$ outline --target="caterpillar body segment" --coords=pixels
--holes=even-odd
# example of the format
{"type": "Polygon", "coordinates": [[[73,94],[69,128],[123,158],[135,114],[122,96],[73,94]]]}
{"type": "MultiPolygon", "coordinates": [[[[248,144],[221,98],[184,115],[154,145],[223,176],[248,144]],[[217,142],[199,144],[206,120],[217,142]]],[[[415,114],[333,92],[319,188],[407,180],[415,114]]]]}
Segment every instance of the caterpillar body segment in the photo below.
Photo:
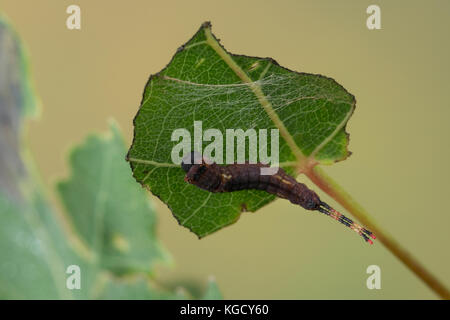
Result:
{"type": "Polygon", "coordinates": [[[207,191],[216,193],[221,192],[230,192],[249,189],[262,190],[288,200],[293,203],[299,205],[305,209],[318,211],[336,220],[357,233],[368,243],[373,244],[369,237],[373,239],[377,238],[372,233],[337,211],[321,200],[318,195],[304,184],[297,181],[289,175],[280,167],[274,175],[261,175],[261,168],[269,166],[260,163],[252,164],[247,163],[243,164],[233,164],[221,166],[206,159],[201,157],[198,153],[194,152],[184,158],[181,167],[186,172],[185,181],[207,191]]]}

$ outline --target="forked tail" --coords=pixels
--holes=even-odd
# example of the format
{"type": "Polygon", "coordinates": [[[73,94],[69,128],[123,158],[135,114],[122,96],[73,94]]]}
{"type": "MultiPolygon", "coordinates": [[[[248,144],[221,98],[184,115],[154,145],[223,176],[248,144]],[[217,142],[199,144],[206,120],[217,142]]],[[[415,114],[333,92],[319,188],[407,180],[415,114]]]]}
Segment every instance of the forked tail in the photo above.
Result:
{"type": "Polygon", "coordinates": [[[329,206],[325,203],[321,201],[320,206],[317,210],[327,215],[343,224],[348,227],[362,236],[364,240],[370,244],[373,244],[373,241],[368,238],[376,239],[375,235],[370,231],[361,226],[345,216],[329,206]]]}

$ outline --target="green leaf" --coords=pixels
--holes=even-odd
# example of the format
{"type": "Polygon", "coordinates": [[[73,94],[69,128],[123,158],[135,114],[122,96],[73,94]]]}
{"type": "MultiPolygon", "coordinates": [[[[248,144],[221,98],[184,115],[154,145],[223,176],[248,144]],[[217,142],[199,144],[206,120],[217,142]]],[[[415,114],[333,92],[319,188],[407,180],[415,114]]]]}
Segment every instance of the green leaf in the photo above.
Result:
{"type": "MultiPolygon", "coordinates": [[[[345,126],[354,109],[355,98],[332,79],[319,75],[295,72],[282,67],[271,58],[261,58],[230,54],[225,50],[211,32],[211,24],[205,23],[189,41],[179,48],[167,67],[160,72],[150,77],[145,89],[141,106],[135,120],[134,140],[128,155],[135,179],[167,204],[180,224],[188,228],[201,238],[236,221],[243,210],[255,211],[275,199],[262,191],[243,191],[219,194],[213,194],[188,184],[183,180],[184,172],[171,162],[171,150],[178,142],[171,141],[171,133],[178,128],[186,128],[193,138],[194,121],[202,121],[203,130],[215,128],[225,134],[226,129],[280,129],[280,164],[288,173],[317,164],[330,164],[348,157],[348,136],[345,131],[345,126]]],[[[203,148],[210,143],[203,141],[203,148]]]]}
{"type": "Polygon", "coordinates": [[[86,245],[93,251],[100,266],[113,272],[120,273],[131,271],[149,272],[160,261],[164,261],[168,259],[167,253],[162,249],[155,235],[156,222],[154,209],[151,205],[145,190],[136,185],[129,172],[129,168],[125,161],[126,152],[122,138],[115,125],[111,125],[111,132],[109,136],[103,137],[92,135],[81,145],[73,150],[69,160],[72,170],[71,178],[58,184],[58,190],[74,228],[86,245]]]}
{"type": "Polygon", "coordinates": [[[67,298],[71,295],[65,288],[64,265],[61,270],[61,260],[54,258],[55,247],[47,241],[50,237],[42,226],[40,218],[41,214],[31,206],[16,205],[0,194],[0,256],[1,260],[0,267],[0,297],[11,299],[32,299],[38,297],[44,299],[49,299],[61,297],[67,298]],[[55,269],[60,269],[60,272],[55,272],[55,269]]]}

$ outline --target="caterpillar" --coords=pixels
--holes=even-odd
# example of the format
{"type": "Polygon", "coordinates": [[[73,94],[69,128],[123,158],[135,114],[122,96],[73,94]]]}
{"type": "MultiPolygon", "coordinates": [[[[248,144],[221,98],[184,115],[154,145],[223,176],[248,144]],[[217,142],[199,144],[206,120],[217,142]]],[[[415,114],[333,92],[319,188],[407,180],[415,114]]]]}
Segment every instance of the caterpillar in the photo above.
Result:
{"type": "Polygon", "coordinates": [[[336,220],[357,233],[368,243],[373,244],[373,241],[368,238],[376,239],[375,235],[371,232],[337,211],[321,200],[315,192],[289,175],[281,167],[274,175],[261,175],[261,168],[269,166],[260,163],[252,164],[248,163],[240,164],[234,164],[221,166],[203,157],[197,152],[194,151],[184,157],[181,163],[182,169],[186,172],[185,181],[207,191],[215,193],[226,192],[231,192],[251,189],[262,190],[287,200],[308,210],[316,210],[336,220]]]}

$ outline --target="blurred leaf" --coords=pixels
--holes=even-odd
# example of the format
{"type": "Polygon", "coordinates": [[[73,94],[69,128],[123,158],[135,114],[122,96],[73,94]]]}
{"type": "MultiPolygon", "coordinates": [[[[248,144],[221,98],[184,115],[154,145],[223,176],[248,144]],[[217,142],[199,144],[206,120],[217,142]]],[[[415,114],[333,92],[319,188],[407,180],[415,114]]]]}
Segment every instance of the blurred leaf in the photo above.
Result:
{"type": "Polygon", "coordinates": [[[33,112],[35,105],[31,92],[30,85],[26,78],[27,67],[27,63],[25,55],[15,34],[11,29],[5,19],[0,14],[0,189],[11,197],[20,198],[18,183],[25,174],[23,163],[20,157],[20,133],[22,123],[21,118],[28,113],[33,112]]]}
{"type": "MultiPolygon", "coordinates": [[[[34,207],[25,205],[15,205],[0,194],[0,298],[17,299],[31,299],[35,298],[48,299],[61,297],[68,298],[70,293],[65,287],[65,266],[55,254],[54,244],[61,245],[62,243],[49,241],[53,238],[48,234],[40,219],[40,215],[34,207]]],[[[59,242],[65,238],[59,238],[59,242]]]]}
{"type": "Polygon", "coordinates": [[[175,299],[179,300],[188,298],[184,290],[178,290],[173,293],[162,288],[159,288],[153,283],[147,279],[142,277],[136,277],[132,278],[113,279],[111,278],[107,279],[103,292],[99,297],[100,299],[115,300],[131,299],[136,300],[164,300],[175,299]]]}
{"type": "MultiPolygon", "coordinates": [[[[303,165],[308,161],[329,164],[345,159],[349,153],[347,149],[348,139],[345,126],[354,109],[355,98],[332,79],[319,75],[294,72],[282,67],[271,58],[259,58],[227,53],[211,32],[211,24],[205,23],[189,41],[178,49],[167,67],[150,78],[145,89],[141,106],[135,120],[134,140],[128,155],[135,179],[167,204],[180,224],[188,228],[201,238],[234,222],[239,218],[243,207],[250,211],[255,211],[271,201],[275,197],[262,191],[247,190],[230,193],[209,193],[183,181],[184,172],[170,160],[172,149],[179,141],[171,141],[171,133],[178,128],[185,128],[190,132],[193,141],[194,121],[202,121],[203,131],[213,127],[225,133],[227,129],[280,129],[280,164],[288,173],[293,173],[293,165],[303,165]],[[301,157],[305,163],[298,163],[301,157]]],[[[203,141],[203,148],[211,142],[203,141]]]]}
{"type": "Polygon", "coordinates": [[[156,215],[144,190],[137,185],[129,173],[130,169],[125,161],[125,147],[120,133],[116,126],[112,126],[109,135],[102,137],[93,134],[82,145],[75,148],[71,156],[72,174],[71,178],[59,184],[60,195],[69,213],[64,214],[53,209],[46,198],[46,192],[41,185],[28,152],[21,141],[24,116],[33,105],[35,97],[31,94],[29,77],[24,59],[17,59],[23,56],[18,39],[0,18],[0,205],[0,299],[79,299],[110,298],[175,299],[189,297],[178,292],[174,293],[154,285],[153,269],[158,262],[170,263],[170,258],[155,237],[156,215]],[[69,290],[66,286],[66,281],[69,276],[66,272],[69,265],[78,265],[81,271],[81,290],[69,290]],[[132,276],[138,281],[128,281],[132,276]]]}
{"type": "Polygon", "coordinates": [[[203,300],[219,300],[223,299],[223,297],[216,282],[214,278],[210,278],[208,282],[208,286],[204,295],[203,300]]]}
{"type": "Polygon", "coordinates": [[[71,250],[56,222],[50,207],[46,202],[35,179],[31,177],[33,170],[29,160],[26,164],[23,158],[25,153],[21,142],[23,138],[22,129],[24,116],[33,112],[36,104],[31,88],[25,55],[19,40],[4,18],[0,16],[0,220],[0,297],[7,298],[70,298],[71,294],[65,287],[65,267],[61,259],[62,255],[70,261],[81,263],[71,250]]]}
{"type": "Polygon", "coordinates": [[[90,136],[82,145],[74,149],[70,157],[70,162],[72,169],[72,175],[67,181],[59,183],[58,188],[61,197],[76,231],[96,256],[101,267],[119,273],[134,271],[148,272],[153,269],[155,262],[167,260],[167,255],[161,247],[155,236],[156,222],[155,212],[144,189],[140,188],[129,174],[129,168],[124,159],[126,152],[122,138],[116,126],[111,124],[111,133],[109,137],[90,136]]]}

